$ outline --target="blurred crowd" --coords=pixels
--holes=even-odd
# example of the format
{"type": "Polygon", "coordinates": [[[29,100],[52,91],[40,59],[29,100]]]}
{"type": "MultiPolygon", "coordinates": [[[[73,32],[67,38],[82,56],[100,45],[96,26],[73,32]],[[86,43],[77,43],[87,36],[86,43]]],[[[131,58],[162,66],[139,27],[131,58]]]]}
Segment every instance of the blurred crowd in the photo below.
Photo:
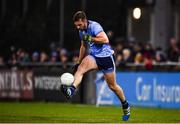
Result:
{"type": "MultiPolygon", "coordinates": [[[[159,47],[155,48],[149,43],[139,43],[134,41],[130,41],[126,42],[120,40],[112,44],[112,46],[113,50],[114,48],[116,61],[115,62],[116,66],[122,66],[128,63],[139,64],[143,63],[144,64],[149,68],[154,64],[152,63],[165,62],[180,62],[180,45],[175,38],[171,38],[169,42],[169,47],[165,50],[159,47]]],[[[0,65],[5,64],[7,63],[11,65],[15,65],[18,63],[44,63],[48,62],[52,64],[57,62],[64,63],[70,62],[75,63],[78,59],[79,51],[78,49],[73,51],[68,50],[65,48],[57,47],[48,51],[41,51],[41,49],[31,52],[33,53],[27,52],[25,48],[18,48],[11,47],[11,54],[6,61],[5,59],[4,61],[4,56],[0,56],[0,65]]]]}
{"type": "Polygon", "coordinates": [[[122,66],[126,64],[127,63],[132,63],[137,65],[139,64],[143,64],[145,65],[147,69],[151,69],[153,65],[154,64],[158,63],[175,62],[177,63],[180,62],[180,45],[175,38],[171,38],[169,42],[169,47],[165,50],[164,50],[160,47],[155,48],[149,43],[139,43],[132,41],[127,44],[125,43],[119,43],[114,47],[116,59],[116,66],[122,66]]]}
{"type": "Polygon", "coordinates": [[[63,64],[64,63],[73,62],[75,63],[78,59],[78,51],[74,51],[70,52],[65,48],[58,47],[52,50],[51,49],[46,51],[44,50],[39,49],[32,52],[28,52],[26,49],[22,48],[18,48],[17,51],[12,45],[11,49],[11,53],[6,62],[3,58],[3,56],[0,57],[0,64],[16,65],[22,63],[32,63],[30,64],[37,63],[48,63],[53,64],[58,63],[58,62],[63,64]]]}

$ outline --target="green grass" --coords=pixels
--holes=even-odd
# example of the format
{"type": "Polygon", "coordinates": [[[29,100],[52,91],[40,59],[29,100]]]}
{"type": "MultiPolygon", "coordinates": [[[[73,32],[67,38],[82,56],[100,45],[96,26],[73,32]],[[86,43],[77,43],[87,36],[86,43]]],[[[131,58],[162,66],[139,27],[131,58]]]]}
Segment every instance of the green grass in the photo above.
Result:
{"type": "MultiPolygon", "coordinates": [[[[0,104],[0,122],[17,122],[15,123],[24,122],[22,123],[31,122],[41,122],[48,123],[48,122],[52,123],[56,122],[61,123],[122,123],[121,118],[121,116],[122,112],[120,107],[108,106],[104,106],[98,107],[91,105],[68,104],[56,103],[42,103],[44,102],[25,103],[19,102],[21,103],[15,102],[3,102],[1,103],[0,104]]],[[[172,109],[160,109],[150,108],[132,107],[130,120],[127,122],[134,123],[138,123],[143,122],[150,123],[157,122],[159,123],[180,122],[180,110],[172,109]]]]}

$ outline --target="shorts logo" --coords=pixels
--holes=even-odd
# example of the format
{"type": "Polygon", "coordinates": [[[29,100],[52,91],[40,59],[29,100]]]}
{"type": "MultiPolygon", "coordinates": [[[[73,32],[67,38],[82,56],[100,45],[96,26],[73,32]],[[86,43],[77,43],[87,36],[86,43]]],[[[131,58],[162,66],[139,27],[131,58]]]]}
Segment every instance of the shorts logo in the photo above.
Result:
{"type": "Polygon", "coordinates": [[[107,70],[112,70],[114,68],[110,67],[112,68],[108,68],[107,70]]]}

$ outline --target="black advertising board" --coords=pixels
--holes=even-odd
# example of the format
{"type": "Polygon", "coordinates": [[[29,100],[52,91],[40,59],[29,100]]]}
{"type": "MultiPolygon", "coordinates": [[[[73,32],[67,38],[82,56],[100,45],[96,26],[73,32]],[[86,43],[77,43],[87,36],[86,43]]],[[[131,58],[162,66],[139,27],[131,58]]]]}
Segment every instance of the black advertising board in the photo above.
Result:
{"type": "MultiPolygon", "coordinates": [[[[63,74],[65,72],[71,72],[71,70],[69,69],[63,69],[59,68],[47,69],[37,68],[39,69],[34,69],[34,98],[35,100],[50,101],[65,101],[63,102],[67,101],[63,94],[60,92],[60,88],[61,84],[60,79],[61,74],[63,74]]],[[[75,96],[74,96],[70,102],[80,102],[81,96],[80,90],[78,89],[75,96]]]]}

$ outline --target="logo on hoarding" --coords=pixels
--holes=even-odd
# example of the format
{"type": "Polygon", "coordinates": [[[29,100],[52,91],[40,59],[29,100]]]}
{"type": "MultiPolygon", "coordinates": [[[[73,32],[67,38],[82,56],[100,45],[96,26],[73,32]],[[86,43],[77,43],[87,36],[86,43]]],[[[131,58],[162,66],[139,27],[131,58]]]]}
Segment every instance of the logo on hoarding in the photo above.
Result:
{"type": "Polygon", "coordinates": [[[60,88],[60,84],[61,86],[60,82],[60,78],[58,77],[45,76],[41,76],[39,77],[35,77],[35,88],[37,89],[52,90],[59,90],[60,88]]]}
{"type": "Polygon", "coordinates": [[[97,83],[98,87],[97,92],[98,90],[97,95],[97,100],[96,105],[98,106],[100,104],[113,104],[113,96],[112,98],[113,94],[113,93],[109,88],[104,78],[102,73],[98,73],[97,76],[96,85],[97,83]]]}
{"type": "Polygon", "coordinates": [[[171,102],[180,103],[180,86],[175,85],[171,85],[171,82],[169,82],[169,85],[165,85],[163,82],[159,82],[158,83],[157,78],[153,78],[152,81],[153,82],[145,82],[143,78],[144,77],[137,77],[136,82],[136,97],[138,101],[150,101],[150,100],[162,102],[171,102]],[[152,94],[154,95],[151,95],[152,94]]]}
{"type": "Polygon", "coordinates": [[[143,82],[143,78],[142,77],[138,77],[136,81],[136,94],[138,101],[146,101],[150,100],[151,85],[146,84],[142,84],[143,82]]]}
{"type": "Polygon", "coordinates": [[[13,71],[5,70],[0,72],[0,97],[5,98],[32,98],[33,96],[32,90],[33,90],[32,72],[33,71],[13,71]]]}

